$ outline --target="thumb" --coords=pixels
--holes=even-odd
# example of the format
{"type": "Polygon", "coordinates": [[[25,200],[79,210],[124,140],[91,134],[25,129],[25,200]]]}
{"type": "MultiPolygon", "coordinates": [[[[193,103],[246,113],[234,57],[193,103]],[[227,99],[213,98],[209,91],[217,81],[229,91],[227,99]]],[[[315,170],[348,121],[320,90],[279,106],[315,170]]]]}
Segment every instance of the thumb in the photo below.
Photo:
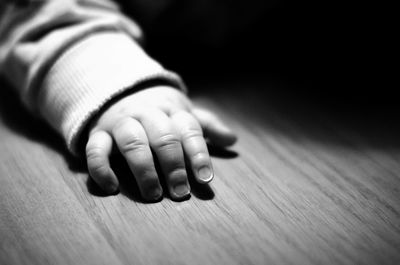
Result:
{"type": "Polygon", "coordinates": [[[210,141],[212,145],[219,147],[225,147],[233,145],[237,140],[237,136],[214,114],[206,110],[198,108],[194,108],[191,113],[196,117],[200,124],[203,130],[205,136],[210,141]]]}

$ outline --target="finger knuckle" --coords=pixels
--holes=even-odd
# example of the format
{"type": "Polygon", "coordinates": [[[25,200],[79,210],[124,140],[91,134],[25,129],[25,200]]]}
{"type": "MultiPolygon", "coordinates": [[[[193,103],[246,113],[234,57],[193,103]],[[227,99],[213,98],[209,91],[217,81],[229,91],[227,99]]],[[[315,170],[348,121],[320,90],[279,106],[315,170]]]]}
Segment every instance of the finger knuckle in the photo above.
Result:
{"type": "Polygon", "coordinates": [[[187,180],[187,173],[185,169],[183,168],[175,168],[177,169],[173,169],[169,174],[169,182],[175,183],[185,181],[187,180]]]}
{"type": "Polygon", "coordinates": [[[97,164],[92,164],[89,168],[91,175],[97,178],[99,178],[103,179],[108,178],[110,170],[108,166],[105,164],[99,163],[95,163],[97,164]]]}
{"type": "Polygon", "coordinates": [[[174,148],[180,144],[180,139],[174,134],[165,134],[160,137],[154,142],[154,147],[158,149],[169,149],[174,148]]]}
{"type": "Polygon", "coordinates": [[[124,155],[125,154],[132,152],[135,152],[143,150],[147,148],[147,143],[138,137],[133,135],[131,135],[125,139],[123,144],[121,147],[121,151],[124,155]]]}
{"type": "Polygon", "coordinates": [[[112,132],[115,133],[119,131],[129,124],[131,121],[128,117],[125,117],[118,119],[115,123],[112,129],[112,132]]]}
{"type": "Polygon", "coordinates": [[[196,163],[200,163],[205,162],[209,160],[209,154],[203,150],[195,152],[191,157],[191,160],[196,163]]]}
{"type": "Polygon", "coordinates": [[[88,168],[91,174],[92,175],[96,177],[103,177],[107,175],[108,175],[109,171],[107,163],[103,156],[101,152],[101,148],[96,147],[88,150],[87,155],[87,160],[88,168]]]}
{"type": "Polygon", "coordinates": [[[196,129],[192,128],[188,129],[182,134],[182,136],[183,140],[190,140],[194,139],[203,138],[203,134],[201,130],[196,129]]]}
{"type": "Polygon", "coordinates": [[[102,157],[102,148],[98,146],[92,145],[88,145],[86,149],[86,154],[88,162],[89,161],[93,161],[100,160],[102,157]]]}

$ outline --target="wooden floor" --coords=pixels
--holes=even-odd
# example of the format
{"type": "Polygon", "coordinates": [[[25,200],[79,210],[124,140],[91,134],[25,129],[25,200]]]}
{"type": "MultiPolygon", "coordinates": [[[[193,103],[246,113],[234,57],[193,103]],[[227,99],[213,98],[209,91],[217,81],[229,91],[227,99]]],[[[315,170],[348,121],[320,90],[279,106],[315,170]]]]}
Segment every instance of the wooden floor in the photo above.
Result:
{"type": "Polygon", "coordinates": [[[114,165],[121,176],[122,190],[117,196],[104,196],[90,180],[84,166],[67,154],[60,139],[45,126],[35,121],[21,109],[13,96],[0,88],[0,264],[174,264],[400,264],[400,130],[394,114],[381,111],[376,115],[373,106],[364,112],[358,108],[351,114],[340,108],[335,112],[316,100],[299,99],[289,90],[282,93],[278,84],[263,82],[251,82],[244,79],[236,82],[210,82],[197,85],[198,91],[207,88],[207,93],[197,92],[193,97],[195,102],[216,111],[239,134],[239,142],[230,151],[212,150],[216,177],[209,187],[194,186],[192,197],[185,202],[174,202],[166,197],[160,203],[146,204],[139,200],[137,188],[124,163],[116,159],[114,165]]]}

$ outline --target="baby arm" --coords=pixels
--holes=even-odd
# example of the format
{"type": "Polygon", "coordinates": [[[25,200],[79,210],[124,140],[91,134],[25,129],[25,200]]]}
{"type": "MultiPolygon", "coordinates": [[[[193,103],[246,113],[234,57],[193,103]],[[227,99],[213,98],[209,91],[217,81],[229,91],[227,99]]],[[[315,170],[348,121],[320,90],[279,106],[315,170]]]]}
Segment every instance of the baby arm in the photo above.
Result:
{"type": "Polygon", "coordinates": [[[203,134],[214,144],[223,147],[233,144],[236,139],[235,135],[215,116],[210,112],[193,107],[189,99],[181,92],[175,88],[164,86],[156,86],[132,94],[123,98],[112,104],[92,124],[86,149],[88,168],[91,176],[99,186],[109,193],[113,193],[118,187],[118,180],[110,166],[109,156],[113,149],[114,144],[126,160],[136,180],[143,198],[150,201],[158,200],[163,193],[159,177],[155,168],[152,150],[160,164],[162,173],[166,180],[168,191],[172,199],[178,200],[186,197],[191,192],[185,165],[185,156],[189,164],[187,170],[192,170],[195,180],[202,184],[210,182],[213,177],[213,171],[206,143],[203,134]]]}
{"type": "Polygon", "coordinates": [[[76,155],[80,154],[80,142],[83,133],[90,122],[90,131],[86,155],[91,175],[100,186],[110,192],[115,191],[118,185],[117,179],[109,166],[108,157],[115,144],[127,160],[145,198],[151,200],[155,199],[161,192],[158,176],[154,169],[152,150],[159,162],[167,181],[171,198],[180,199],[189,193],[184,162],[184,156],[189,159],[191,168],[199,182],[204,183],[212,179],[212,169],[204,140],[201,135],[203,129],[208,138],[218,144],[223,146],[233,143],[235,138],[215,117],[206,112],[194,109],[183,93],[184,85],[178,75],[165,69],[145,53],[139,44],[142,37],[141,31],[135,22],[124,16],[117,3],[111,0],[16,1],[0,1],[0,74],[7,79],[28,109],[35,115],[43,119],[64,138],[68,149],[76,155]],[[154,87],[143,90],[144,85],[154,81],[172,86],[154,87]],[[206,165],[209,169],[199,170],[206,165]]]}

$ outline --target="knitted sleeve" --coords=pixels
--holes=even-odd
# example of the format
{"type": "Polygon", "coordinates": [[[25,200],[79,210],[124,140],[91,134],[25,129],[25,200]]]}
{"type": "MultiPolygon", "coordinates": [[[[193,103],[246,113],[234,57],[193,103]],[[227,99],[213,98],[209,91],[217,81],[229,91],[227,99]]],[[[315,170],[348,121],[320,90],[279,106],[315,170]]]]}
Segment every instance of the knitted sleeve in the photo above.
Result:
{"type": "Polygon", "coordinates": [[[20,96],[27,108],[44,119],[63,136],[70,151],[76,154],[78,140],[86,124],[108,101],[129,89],[133,90],[141,83],[155,79],[164,81],[178,88],[184,89],[184,85],[179,77],[175,73],[168,71],[145,53],[139,44],[142,38],[142,32],[135,22],[127,18],[122,14],[118,5],[111,1],[100,0],[0,0],[0,75],[7,79],[20,96]]]}

